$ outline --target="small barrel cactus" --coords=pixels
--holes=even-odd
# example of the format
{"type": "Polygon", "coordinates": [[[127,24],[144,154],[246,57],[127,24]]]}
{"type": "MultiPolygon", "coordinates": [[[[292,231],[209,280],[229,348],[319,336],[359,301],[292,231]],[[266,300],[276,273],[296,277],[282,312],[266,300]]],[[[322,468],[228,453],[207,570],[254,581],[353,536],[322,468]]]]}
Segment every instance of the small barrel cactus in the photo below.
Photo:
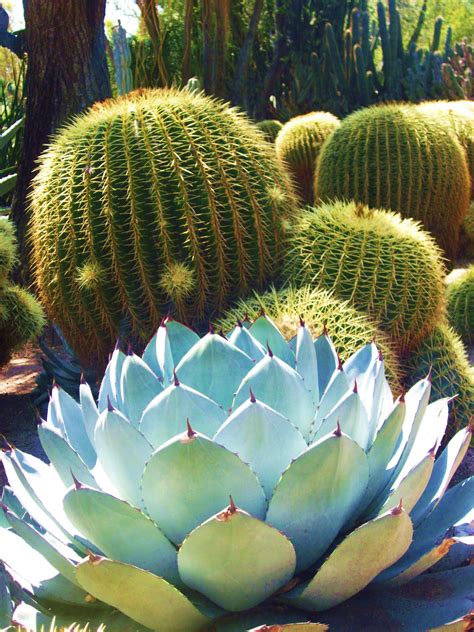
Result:
{"type": "Polygon", "coordinates": [[[293,118],[284,125],[275,142],[275,148],[278,156],[286,163],[291,174],[302,204],[312,204],[314,200],[314,177],[317,159],[320,153],[323,144],[340,123],[339,119],[330,113],[317,111],[293,118]]]}
{"type": "MultiPolygon", "coordinates": [[[[247,318],[255,319],[262,311],[272,319],[288,340],[297,335],[298,325],[293,314],[303,314],[305,321],[309,328],[318,333],[324,329],[331,337],[343,362],[359,348],[371,340],[375,340],[384,358],[387,375],[393,387],[397,388],[401,380],[401,373],[394,343],[387,334],[380,329],[366,313],[357,310],[347,301],[339,299],[327,290],[308,285],[297,288],[290,286],[280,290],[272,289],[265,293],[257,293],[245,299],[241,299],[234,308],[230,309],[216,325],[216,329],[221,329],[225,332],[231,331],[242,314],[246,314],[247,318]]],[[[266,345],[263,338],[261,343],[266,345]]],[[[249,323],[247,319],[244,324],[249,323]]]]}
{"type": "Polygon", "coordinates": [[[445,125],[454,132],[460,143],[464,148],[466,152],[467,162],[469,167],[471,182],[471,199],[474,199],[474,111],[467,105],[465,101],[462,100],[458,101],[432,101],[424,102],[418,105],[419,110],[433,118],[440,123],[445,125]]]}
{"type": "Polygon", "coordinates": [[[16,244],[13,225],[6,217],[0,217],[0,367],[8,362],[12,353],[20,348],[27,342],[38,336],[43,328],[45,322],[43,310],[34,297],[26,290],[9,282],[8,278],[16,259],[16,244]]]}
{"type": "MultiPolygon", "coordinates": [[[[423,379],[396,400],[384,376],[384,363],[375,344],[370,341],[342,364],[328,335],[323,334],[315,339],[302,321],[290,346],[270,318],[262,314],[248,328],[238,324],[228,339],[212,331],[201,338],[176,321],[164,321],[142,357],[114,350],[95,403],[88,385],[82,383],[80,404],[54,386],[46,419],[37,430],[50,465],[7,444],[0,454],[10,485],[3,498],[0,528],[0,553],[2,588],[12,575],[17,608],[10,618],[29,629],[38,629],[39,620],[55,616],[58,625],[102,622],[107,629],[125,632],[203,632],[250,629],[270,622],[318,621],[324,625],[306,623],[296,629],[324,632],[335,616],[347,621],[347,607],[338,608],[352,597],[384,621],[399,622],[401,597],[406,589],[417,612],[417,629],[429,630],[452,620],[446,585],[439,605],[437,572],[424,574],[457,542],[450,527],[468,521],[474,494],[474,477],[446,490],[470,443],[471,428],[462,428],[436,460],[447,424],[448,404],[445,400],[430,402],[431,381],[423,379]],[[418,581],[426,582],[427,590],[419,591],[418,581]],[[431,625],[420,615],[429,611],[431,625]]],[[[457,577],[464,599],[456,614],[463,617],[471,606],[473,568],[466,566],[457,577]]],[[[367,630],[367,626],[351,612],[351,631],[367,630]]],[[[294,630],[295,626],[263,626],[263,630],[294,630]]],[[[7,596],[2,611],[14,608],[7,596]]],[[[415,629],[398,623],[394,629],[415,629]]]]}
{"type": "Polygon", "coordinates": [[[466,344],[474,344],[474,263],[464,272],[460,274],[447,286],[447,316],[450,323],[457,333],[466,344]]]}
{"type": "Polygon", "coordinates": [[[440,251],[433,238],[411,219],[402,219],[398,214],[370,209],[354,202],[333,202],[304,212],[294,223],[290,238],[289,251],[285,259],[285,277],[296,286],[308,284],[317,285],[334,291],[335,295],[352,303],[356,308],[369,313],[394,340],[400,350],[414,344],[432,329],[443,313],[445,292],[444,283],[445,273],[440,251]]]}
{"type": "Polygon", "coordinates": [[[292,187],[273,150],[247,117],[221,102],[186,90],[158,90],[133,93],[122,99],[99,104],[61,131],[43,155],[31,195],[33,261],[39,294],[52,317],[83,361],[88,361],[95,352],[104,358],[112,341],[125,332],[147,340],[164,315],[174,312],[187,322],[204,320],[253,288],[262,287],[280,271],[284,220],[295,211],[292,187]]]}
{"type": "Polygon", "coordinates": [[[274,142],[280,130],[282,129],[283,125],[280,121],[271,119],[267,120],[264,120],[257,123],[257,127],[263,132],[267,140],[272,143],[274,142]]]}
{"type": "Polygon", "coordinates": [[[460,250],[461,254],[474,259],[474,202],[472,202],[464,219],[461,225],[460,242],[460,250]]]}
{"type": "Polygon", "coordinates": [[[410,387],[419,377],[429,371],[431,374],[432,390],[436,397],[454,398],[450,407],[450,433],[472,421],[474,396],[474,368],[470,366],[463,343],[457,334],[445,323],[441,322],[434,329],[402,363],[402,368],[406,377],[404,381],[410,387]]]}
{"type": "Polygon", "coordinates": [[[450,260],[457,255],[460,226],[469,206],[470,178],[465,152],[454,134],[442,124],[410,105],[391,104],[365,108],[354,113],[346,118],[324,146],[318,161],[315,186],[317,200],[352,199],[370,206],[400,212],[401,216],[417,219],[432,233],[450,260]]]}

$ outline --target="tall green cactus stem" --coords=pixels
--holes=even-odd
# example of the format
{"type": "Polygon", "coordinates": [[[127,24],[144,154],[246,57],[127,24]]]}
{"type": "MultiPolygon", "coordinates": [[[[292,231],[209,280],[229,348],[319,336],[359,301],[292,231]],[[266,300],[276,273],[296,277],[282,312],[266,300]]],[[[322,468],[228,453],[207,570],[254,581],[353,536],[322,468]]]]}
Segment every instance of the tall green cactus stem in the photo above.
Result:
{"type": "Polygon", "coordinates": [[[287,165],[294,182],[300,201],[304,204],[312,204],[314,200],[314,192],[313,187],[316,162],[324,142],[340,124],[339,119],[330,113],[324,112],[313,112],[292,119],[284,125],[275,142],[275,149],[278,157],[287,165]]]}
{"type": "Polygon", "coordinates": [[[233,329],[237,321],[246,315],[251,320],[257,318],[263,310],[276,324],[285,337],[289,339],[296,335],[299,324],[295,318],[295,314],[301,315],[309,329],[319,333],[325,328],[329,334],[343,362],[357,349],[371,340],[375,340],[384,357],[386,370],[392,386],[396,389],[400,385],[401,375],[395,346],[389,336],[379,328],[367,314],[357,310],[347,301],[340,300],[327,290],[307,285],[297,289],[291,286],[279,290],[273,289],[265,293],[257,293],[246,299],[241,299],[234,308],[230,309],[217,324],[225,333],[233,329]]]}
{"type": "Polygon", "coordinates": [[[460,143],[465,148],[470,173],[471,183],[471,199],[474,199],[474,113],[465,101],[428,101],[420,104],[418,107],[422,112],[436,119],[439,123],[443,123],[454,132],[460,143]]]}
{"type": "Polygon", "coordinates": [[[338,199],[351,199],[368,205],[372,208],[381,208],[400,212],[402,216],[417,219],[433,234],[448,258],[453,259],[457,253],[460,225],[468,209],[470,183],[468,166],[464,150],[452,132],[443,124],[437,122],[410,105],[389,104],[362,109],[347,117],[326,142],[319,157],[315,180],[315,193],[317,202],[338,199]]]}
{"type": "Polygon", "coordinates": [[[474,264],[458,276],[447,286],[447,316],[450,323],[457,333],[467,345],[474,343],[474,264]]]}
{"type": "Polygon", "coordinates": [[[84,363],[90,362],[95,351],[102,359],[119,332],[145,339],[154,331],[163,315],[172,312],[188,323],[205,319],[225,308],[228,303],[273,279],[280,271],[285,221],[296,209],[291,183],[269,143],[245,116],[221,102],[186,90],[157,90],[137,93],[96,106],[60,132],[43,155],[31,196],[33,261],[40,295],[49,312],[84,363]]]}
{"type": "Polygon", "coordinates": [[[293,224],[288,253],[285,259],[285,277],[295,285],[316,285],[333,291],[339,298],[350,301],[357,309],[368,312],[393,339],[400,350],[410,347],[432,330],[444,311],[445,273],[440,251],[432,238],[413,220],[403,219],[397,214],[367,208],[359,204],[334,202],[304,212],[293,224]]]}
{"type": "Polygon", "coordinates": [[[420,376],[431,372],[432,391],[432,398],[455,397],[450,404],[450,422],[449,435],[472,421],[472,404],[474,400],[474,369],[469,364],[463,344],[458,335],[445,323],[441,322],[402,363],[402,368],[406,377],[406,383],[408,387],[414,384],[420,376]]]}
{"type": "Polygon", "coordinates": [[[283,125],[280,121],[276,120],[264,120],[257,123],[257,127],[263,132],[267,140],[272,143],[274,142],[280,130],[282,129],[283,125]]]}

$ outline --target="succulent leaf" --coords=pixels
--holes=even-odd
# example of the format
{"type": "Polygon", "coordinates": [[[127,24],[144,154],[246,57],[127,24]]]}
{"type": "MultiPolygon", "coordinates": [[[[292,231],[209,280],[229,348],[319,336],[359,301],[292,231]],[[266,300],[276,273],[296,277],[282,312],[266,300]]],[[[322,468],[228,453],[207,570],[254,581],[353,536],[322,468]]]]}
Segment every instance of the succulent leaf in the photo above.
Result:
{"type": "Polygon", "coordinates": [[[127,356],[124,361],[121,376],[120,391],[123,404],[119,409],[121,410],[135,427],[138,427],[141,417],[141,413],[146,407],[157,395],[163,391],[163,387],[161,383],[145,362],[141,358],[134,354],[127,356]]]}
{"type": "Polygon", "coordinates": [[[197,527],[185,540],[179,551],[178,560],[180,575],[189,587],[202,593],[219,605],[230,611],[242,611],[256,606],[286,584],[292,577],[295,569],[296,557],[292,544],[283,534],[263,522],[232,506],[197,527]]]}
{"type": "Polygon", "coordinates": [[[231,494],[237,504],[252,515],[261,519],[265,518],[266,506],[264,492],[258,479],[248,466],[236,455],[201,434],[188,432],[172,439],[156,451],[146,465],[141,484],[144,505],[148,514],[171,540],[177,544],[181,543],[189,532],[225,506],[231,494]]]}
{"type": "Polygon", "coordinates": [[[297,554],[297,571],[306,569],[320,557],[336,537],[339,531],[357,509],[365,491],[368,479],[368,463],[364,451],[350,438],[343,434],[328,437],[312,445],[306,452],[295,459],[283,475],[276,487],[267,512],[266,522],[284,532],[293,544],[297,554]]]}
{"type": "Polygon", "coordinates": [[[77,577],[81,585],[91,594],[114,607],[142,625],[160,632],[199,632],[209,621],[189,600],[185,595],[163,579],[149,572],[130,565],[100,557],[96,557],[80,563],[77,568],[77,577]]]}
{"type": "Polygon", "coordinates": [[[273,321],[266,314],[262,314],[253,322],[249,329],[252,336],[265,348],[271,348],[272,353],[290,366],[294,368],[295,364],[295,358],[288,346],[285,339],[273,321]]]}

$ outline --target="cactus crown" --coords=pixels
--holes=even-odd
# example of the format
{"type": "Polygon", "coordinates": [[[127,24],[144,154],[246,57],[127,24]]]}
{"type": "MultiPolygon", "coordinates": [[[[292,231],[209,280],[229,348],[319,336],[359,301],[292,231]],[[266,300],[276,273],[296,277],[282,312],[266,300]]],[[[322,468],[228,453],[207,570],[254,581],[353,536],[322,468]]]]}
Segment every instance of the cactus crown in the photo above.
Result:
{"type": "Polygon", "coordinates": [[[433,239],[414,220],[401,218],[398,214],[377,210],[371,210],[362,204],[335,202],[306,211],[295,221],[285,262],[285,278],[297,285],[317,285],[334,291],[337,296],[350,302],[357,308],[368,312],[394,339],[399,348],[410,346],[431,330],[444,311],[444,268],[439,249],[433,239]]]}
{"type": "Polygon", "coordinates": [[[338,118],[327,112],[313,112],[295,117],[286,123],[276,138],[275,147],[277,154],[287,165],[292,176],[301,201],[305,204],[311,204],[314,199],[313,183],[317,160],[323,144],[330,135],[338,126],[340,122],[338,118]]]}
{"type": "Polygon", "coordinates": [[[316,199],[322,201],[334,199],[352,199],[367,204],[373,208],[383,208],[399,212],[405,217],[412,217],[418,220],[432,233],[449,258],[453,258],[457,251],[460,225],[469,205],[469,173],[464,151],[452,132],[413,106],[401,104],[388,104],[359,110],[345,119],[324,146],[319,158],[315,181],[316,199]]]}
{"type": "Polygon", "coordinates": [[[104,353],[126,322],[131,333],[144,339],[149,336],[164,314],[172,311],[188,322],[193,318],[206,319],[233,299],[261,286],[278,273],[281,262],[284,217],[292,215],[295,207],[291,185],[268,143],[245,116],[222,102],[184,90],[139,91],[126,97],[98,104],[59,133],[43,156],[31,195],[33,257],[39,291],[52,316],[85,360],[94,348],[104,353]]]}

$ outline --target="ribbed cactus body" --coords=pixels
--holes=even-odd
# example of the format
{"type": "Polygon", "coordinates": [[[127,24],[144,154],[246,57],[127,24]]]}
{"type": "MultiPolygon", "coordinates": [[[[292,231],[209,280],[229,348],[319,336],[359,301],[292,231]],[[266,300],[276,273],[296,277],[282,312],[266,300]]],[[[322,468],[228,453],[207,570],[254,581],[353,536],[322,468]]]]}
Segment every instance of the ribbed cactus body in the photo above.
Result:
{"type": "Polygon", "coordinates": [[[306,211],[294,222],[288,253],[285,259],[285,278],[295,285],[316,285],[333,291],[339,298],[350,301],[356,308],[368,312],[393,339],[400,349],[409,347],[433,329],[444,309],[444,281],[445,273],[440,251],[433,238],[411,219],[402,219],[398,214],[376,210],[370,210],[365,206],[354,203],[333,202],[306,211]]]}
{"type": "Polygon", "coordinates": [[[466,155],[469,168],[471,183],[471,199],[474,199],[474,111],[467,101],[459,100],[461,101],[429,101],[418,105],[419,110],[433,118],[438,122],[445,125],[454,132],[460,143],[466,151],[466,155]]]}
{"type": "Polygon", "coordinates": [[[461,225],[460,242],[460,251],[462,255],[474,258],[474,202],[472,202],[464,219],[461,225]]]}
{"type": "Polygon", "coordinates": [[[270,120],[264,120],[257,123],[257,127],[263,132],[266,138],[270,142],[274,142],[280,130],[282,129],[283,125],[280,121],[276,120],[268,119],[270,120]]]}
{"type": "Polygon", "coordinates": [[[242,320],[246,315],[251,321],[258,317],[262,309],[275,323],[284,336],[289,339],[296,335],[299,324],[294,315],[299,314],[311,330],[319,333],[326,328],[343,362],[357,349],[371,340],[375,340],[384,357],[387,374],[395,389],[399,384],[401,377],[398,360],[393,341],[377,327],[367,314],[357,310],[346,301],[338,299],[329,291],[308,285],[297,289],[290,286],[280,290],[273,289],[265,293],[256,293],[249,298],[240,300],[235,307],[225,313],[217,325],[227,332],[233,329],[238,319],[242,320]]]}
{"type": "Polygon", "coordinates": [[[221,310],[232,300],[263,285],[280,271],[284,219],[295,211],[292,188],[271,147],[245,116],[216,100],[187,91],[159,90],[132,94],[125,98],[100,104],[61,131],[43,155],[31,198],[33,258],[39,292],[51,316],[61,327],[78,354],[86,361],[95,353],[103,356],[117,335],[133,335],[144,339],[154,331],[163,315],[172,312],[187,322],[195,322],[221,310]]]}
{"type": "Polygon", "coordinates": [[[460,225],[469,205],[469,174],[465,153],[459,142],[451,131],[412,106],[391,104],[362,109],[346,118],[324,146],[318,161],[315,184],[316,199],[322,201],[337,199],[352,199],[367,204],[373,208],[382,208],[400,212],[402,216],[416,218],[432,233],[450,260],[457,254],[460,225]]]}
{"type": "Polygon", "coordinates": [[[16,259],[16,242],[14,234],[14,226],[7,218],[1,217],[0,222],[0,367],[8,361],[12,353],[27,342],[40,334],[45,322],[42,308],[33,296],[24,289],[10,283],[8,278],[16,259]]]}
{"type": "Polygon", "coordinates": [[[324,142],[340,124],[339,119],[330,113],[324,112],[311,112],[311,113],[295,117],[286,123],[276,138],[275,147],[278,157],[286,163],[294,181],[300,200],[304,204],[311,204],[314,200],[314,175],[316,167],[316,162],[324,142]]]}
{"type": "Polygon", "coordinates": [[[450,323],[457,333],[467,345],[474,343],[474,263],[465,271],[459,274],[447,287],[447,315],[450,323]]]}
{"type": "Polygon", "coordinates": [[[450,435],[454,434],[457,429],[469,423],[472,419],[474,396],[474,369],[469,364],[463,344],[458,335],[445,323],[437,325],[431,334],[427,336],[407,359],[403,363],[402,367],[406,376],[407,387],[413,385],[422,375],[426,376],[430,371],[432,384],[431,397],[434,399],[457,396],[450,402],[450,414],[451,422],[450,435]]]}

